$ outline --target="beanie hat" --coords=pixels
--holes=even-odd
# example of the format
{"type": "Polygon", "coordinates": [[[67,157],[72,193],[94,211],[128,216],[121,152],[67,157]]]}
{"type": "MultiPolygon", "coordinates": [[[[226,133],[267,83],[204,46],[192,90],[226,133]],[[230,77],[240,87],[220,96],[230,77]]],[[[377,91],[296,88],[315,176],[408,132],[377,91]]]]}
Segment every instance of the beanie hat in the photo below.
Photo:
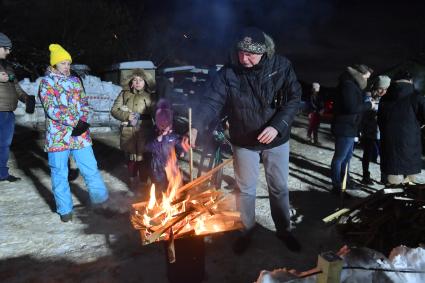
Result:
{"type": "Polygon", "coordinates": [[[157,104],[157,109],[155,113],[155,119],[156,125],[159,130],[164,130],[168,127],[172,128],[173,122],[173,111],[172,111],[170,103],[166,100],[164,99],[160,99],[157,104]]]}
{"type": "Polygon", "coordinates": [[[60,62],[65,61],[63,60],[68,60],[72,62],[72,59],[70,55],[63,47],[58,44],[51,44],[49,45],[50,55],[50,65],[53,66],[60,62]]]}
{"type": "Polygon", "coordinates": [[[388,76],[384,75],[380,75],[379,77],[378,75],[377,81],[375,85],[376,88],[382,88],[384,89],[388,88],[391,82],[391,80],[388,76]]]}
{"type": "Polygon", "coordinates": [[[12,48],[12,43],[8,36],[7,36],[3,33],[0,32],[0,47],[12,48]]]}
{"type": "Polygon", "coordinates": [[[315,82],[313,83],[312,84],[312,89],[313,89],[317,92],[319,92],[320,88],[320,84],[316,82],[315,82]]]}
{"type": "Polygon", "coordinates": [[[257,28],[253,27],[249,27],[243,29],[238,38],[237,44],[237,48],[238,50],[256,54],[262,54],[266,52],[266,50],[265,37],[263,32],[257,28]]]}

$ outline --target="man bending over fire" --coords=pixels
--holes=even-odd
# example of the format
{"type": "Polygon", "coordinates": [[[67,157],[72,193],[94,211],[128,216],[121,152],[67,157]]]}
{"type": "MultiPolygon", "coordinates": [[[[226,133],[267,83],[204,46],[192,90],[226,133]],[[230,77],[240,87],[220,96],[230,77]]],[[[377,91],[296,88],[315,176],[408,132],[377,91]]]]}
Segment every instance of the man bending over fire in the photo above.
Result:
{"type": "Polygon", "coordinates": [[[255,211],[256,185],[259,175],[260,158],[263,162],[268,187],[272,218],[275,224],[277,237],[283,241],[290,250],[299,251],[301,246],[291,233],[289,206],[289,193],[287,184],[289,167],[289,141],[291,124],[299,108],[301,93],[300,87],[290,61],[284,57],[275,54],[273,40],[259,29],[250,27],[244,29],[237,40],[237,44],[228,64],[221,69],[211,84],[194,118],[194,125],[191,144],[195,146],[197,133],[223,110],[229,115],[230,135],[234,158],[235,178],[239,189],[238,200],[242,220],[245,227],[240,236],[233,245],[235,253],[242,253],[248,248],[255,226],[255,211]]]}

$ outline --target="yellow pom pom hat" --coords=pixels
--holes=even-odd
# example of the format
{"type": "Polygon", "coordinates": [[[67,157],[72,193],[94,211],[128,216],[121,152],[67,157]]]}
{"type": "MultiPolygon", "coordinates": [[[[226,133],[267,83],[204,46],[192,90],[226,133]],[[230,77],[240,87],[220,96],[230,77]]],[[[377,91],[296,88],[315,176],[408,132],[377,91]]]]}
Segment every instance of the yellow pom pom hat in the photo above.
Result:
{"type": "Polygon", "coordinates": [[[50,55],[50,65],[53,66],[60,62],[67,60],[69,60],[71,63],[72,61],[71,55],[63,48],[63,47],[58,44],[51,44],[49,45],[50,55]]]}

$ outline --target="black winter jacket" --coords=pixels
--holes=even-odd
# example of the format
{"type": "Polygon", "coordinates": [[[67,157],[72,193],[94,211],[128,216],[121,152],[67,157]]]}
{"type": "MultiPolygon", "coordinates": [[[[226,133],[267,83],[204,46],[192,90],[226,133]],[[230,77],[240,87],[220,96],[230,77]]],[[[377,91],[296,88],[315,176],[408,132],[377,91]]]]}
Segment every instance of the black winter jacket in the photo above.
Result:
{"type": "Polygon", "coordinates": [[[425,98],[415,91],[412,83],[398,82],[391,85],[386,95],[381,99],[378,112],[378,123],[381,134],[381,166],[382,170],[385,174],[398,175],[411,175],[421,173],[422,164],[421,157],[422,153],[421,136],[421,131],[420,126],[425,122],[425,98]]]}
{"type": "Polygon", "coordinates": [[[364,102],[363,98],[364,94],[352,75],[347,72],[341,76],[338,88],[339,90],[334,102],[334,119],[332,125],[332,133],[338,137],[356,137],[358,134],[358,128],[361,121],[362,113],[367,110],[371,109],[371,102],[364,102]]]}
{"type": "Polygon", "coordinates": [[[301,93],[301,88],[298,82],[290,61],[284,57],[276,55],[264,54],[259,64],[251,68],[245,68],[235,64],[227,66],[220,70],[208,89],[194,119],[194,127],[199,130],[220,114],[223,108],[229,119],[231,142],[237,146],[259,150],[271,148],[281,145],[289,140],[291,124],[299,108],[301,93]],[[257,137],[267,126],[273,126],[278,132],[278,136],[269,144],[262,144],[258,142],[257,137]]]}

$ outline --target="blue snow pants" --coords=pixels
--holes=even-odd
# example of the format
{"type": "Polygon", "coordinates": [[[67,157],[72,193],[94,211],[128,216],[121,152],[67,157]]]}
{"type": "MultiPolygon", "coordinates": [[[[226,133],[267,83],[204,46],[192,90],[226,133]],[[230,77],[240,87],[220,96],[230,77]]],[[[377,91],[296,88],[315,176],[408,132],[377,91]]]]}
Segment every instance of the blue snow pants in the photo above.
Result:
{"type": "Polygon", "coordinates": [[[73,150],[67,150],[59,152],[48,152],[48,161],[51,172],[51,176],[52,188],[56,204],[57,212],[62,215],[72,212],[73,206],[72,197],[68,180],[68,163],[69,155],[72,155],[83,177],[87,187],[90,198],[92,204],[104,203],[108,198],[108,192],[98,169],[96,160],[91,146],[73,150]]]}

